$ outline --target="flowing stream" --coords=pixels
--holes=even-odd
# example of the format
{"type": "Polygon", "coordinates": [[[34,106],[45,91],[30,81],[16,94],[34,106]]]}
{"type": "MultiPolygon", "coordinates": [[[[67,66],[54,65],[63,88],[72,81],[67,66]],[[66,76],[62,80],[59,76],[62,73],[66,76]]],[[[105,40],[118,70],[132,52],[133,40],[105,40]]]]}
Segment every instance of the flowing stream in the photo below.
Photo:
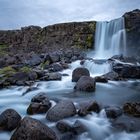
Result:
{"type": "MultiPolygon", "coordinates": [[[[91,60],[86,60],[86,62],[81,66],[80,61],[76,61],[70,64],[70,68],[61,72],[70,76],[63,76],[62,81],[51,81],[45,82],[47,81],[35,83],[34,86],[39,85],[39,89],[35,91],[30,92],[22,97],[22,93],[26,91],[27,87],[12,87],[8,89],[4,89],[0,91],[0,113],[6,109],[11,108],[15,109],[22,117],[27,116],[26,111],[32,97],[40,92],[46,92],[49,97],[52,98],[64,99],[68,99],[72,100],[75,104],[81,101],[91,100],[92,99],[104,105],[121,105],[128,101],[139,101],[140,97],[140,87],[139,89],[140,81],[138,80],[133,80],[118,82],[109,81],[107,84],[101,83],[97,83],[96,87],[96,91],[92,93],[79,93],[81,92],[74,93],[73,88],[75,84],[71,82],[72,72],[75,68],[79,67],[85,67],[89,69],[91,76],[95,77],[95,76],[104,74],[110,71],[110,65],[104,60],[97,60],[96,62],[91,60]]],[[[125,19],[121,18],[110,22],[101,22],[97,23],[96,36],[96,47],[95,54],[92,58],[107,58],[116,54],[120,54],[120,53],[125,51],[125,37],[124,24],[124,20],[125,19]]],[[[65,120],[72,124],[76,120],[80,120],[84,124],[88,131],[88,132],[81,134],[76,140],[140,140],[140,132],[136,132],[128,133],[124,131],[120,132],[112,131],[112,127],[111,124],[107,118],[104,109],[99,114],[93,113],[83,118],[81,118],[76,116],[65,120]]],[[[31,117],[38,119],[50,126],[56,125],[50,122],[45,118],[45,114],[40,115],[32,115],[31,117]]],[[[0,140],[9,140],[12,133],[4,132],[0,132],[0,140]]],[[[55,105],[54,101],[51,102],[55,105]]]]}

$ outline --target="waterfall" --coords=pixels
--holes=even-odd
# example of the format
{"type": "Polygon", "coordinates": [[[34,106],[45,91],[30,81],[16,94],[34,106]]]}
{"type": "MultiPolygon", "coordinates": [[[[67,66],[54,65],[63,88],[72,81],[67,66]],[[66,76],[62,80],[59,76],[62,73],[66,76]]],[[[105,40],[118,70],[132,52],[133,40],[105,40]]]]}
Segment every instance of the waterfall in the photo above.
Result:
{"type": "Polygon", "coordinates": [[[122,54],[125,55],[126,51],[126,38],[125,25],[124,18],[122,17],[117,19],[116,19],[109,22],[105,21],[106,22],[97,22],[96,27],[95,44],[95,58],[108,58],[113,56],[114,55],[122,54]]]}

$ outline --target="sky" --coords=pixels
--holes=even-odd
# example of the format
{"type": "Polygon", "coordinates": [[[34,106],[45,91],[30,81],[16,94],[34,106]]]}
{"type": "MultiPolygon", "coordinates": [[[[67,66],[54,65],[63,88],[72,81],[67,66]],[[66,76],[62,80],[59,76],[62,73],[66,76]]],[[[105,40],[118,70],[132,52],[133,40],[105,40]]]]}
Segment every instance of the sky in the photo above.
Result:
{"type": "Polygon", "coordinates": [[[0,30],[11,29],[18,29],[24,26],[35,25],[41,26],[42,27],[53,24],[60,23],[76,21],[88,21],[92,20],[101,21],[114,19],[120,17],[126,12],[136,9],[140,9],[140,0],[0,0],[0,30]]]}

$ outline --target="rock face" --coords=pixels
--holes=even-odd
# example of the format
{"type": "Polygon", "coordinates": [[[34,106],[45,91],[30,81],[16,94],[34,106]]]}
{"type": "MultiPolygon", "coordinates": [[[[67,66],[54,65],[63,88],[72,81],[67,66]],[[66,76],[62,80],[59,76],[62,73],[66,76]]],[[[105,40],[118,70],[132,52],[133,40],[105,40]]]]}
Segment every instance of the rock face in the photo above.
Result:
{"type": "Polygon", "coordinates": [[[56,136],[55,132],[54,132],[48,127],[39,121],[35,119],[33,119],[29,117],[25,117],[25,118],[22,119],[24,120],[21,120],[20,124],[16,130],[13,134],[10,140],[57,140],[57,136],[56,136]]]}
{"type": "Polygon", "coordinates": [[[76,114],[76,109],[74,105],[71,101],[65,100],[63,101],[61,101],[55,105],[55,106],[48,110],[46,118],[51,121],[57,121],[65,118],[70,117],[76,114]]]}
{"type": "Polygon", "coordinates": [[[90,74],[88,70],[89,69],[78,67],[80,68],[77,68],[73,71],[72,76],[72,82],[76,82],[81,78],[79,77],[86,76],[90,76],[90,74]]]}
{"type": "Polygon", "coordinates": [[[140,38],[139,40],[140,34],[140,10],[138,9],[135,10],[124,14],[123,16],[125,19],[126,34],[127,36],[127,48],[129,48],[128,50],[128,54],[132,55],[136,56],[134,55],[139,55],[140,53],[140,38]]]}
{"type": "Polygon", "coordinates": [[[94,43],[94,39],[96,22],[94,21],[90,21],[92,22],[76,22],[59,24],[48,26],[43,28],[36,26],[32,26],[21,28],[21,30],[4,31],[0,31],[0,44],[3,45],[10,46],[10,48],[8,47],[4,47],[7,49],[11,51],[16,53],[21,51],[24,52],[29,52],[33,51],[38,52],[42,52],[50,50],[57,50],[61,48],[73,48],[71,47],[80,48],[92,48],[94,43]]]}
{"type": "Polygon", "coordinates": [[[75,86],[74,89],[77,91],[84,91],[91,92],[95,91],[96,83],[95,79],[91,77],[87,76],[82,76],[78,81],[75,86]]]}
{"type": "Polygon", "coordinates": [[[11,109],[8,109],[3,112],[2,113],[1,115],[0,113],[0,130],[6,130],[10,131],[16,128],[18,125],[21,119],[21,117],[15,110],[11,109]]]}

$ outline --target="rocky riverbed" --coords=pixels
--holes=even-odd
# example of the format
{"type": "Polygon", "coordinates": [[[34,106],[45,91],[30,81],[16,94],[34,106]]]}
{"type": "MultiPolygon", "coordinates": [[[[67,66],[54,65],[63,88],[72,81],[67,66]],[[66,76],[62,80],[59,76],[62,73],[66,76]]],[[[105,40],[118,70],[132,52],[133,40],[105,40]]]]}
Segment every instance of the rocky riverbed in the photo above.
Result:
{"type": "MultiPolygon", "coordinates": [[[[87,50],[87,47],[91,49],[94,45],[94,41],[96,22],[84,22],[82,23],[69,23],[50,26],[42,28],[33,26],[27,27],[20,30],[12,31],[0,31],[0,48],[1,52],[0,61],[0,140],[7,140],[76,140],[120,140],[124,139],[129,140],[140,140],[140,59],[139,55],[116,55],[106,59],[98,59],[94,56],[95,50],[87,50]]],[[[132,51],[139,53],[139,42],[137,38],[139,34],[140,13],[139,10],[134,10],[123,15],[126,22],[126,30],[128,33],[128,54],[132,51]],[[134,39],[130,38],[135,34],[134,39]],[[136,45],[132,46],[136,40],[136,45]]]]}

